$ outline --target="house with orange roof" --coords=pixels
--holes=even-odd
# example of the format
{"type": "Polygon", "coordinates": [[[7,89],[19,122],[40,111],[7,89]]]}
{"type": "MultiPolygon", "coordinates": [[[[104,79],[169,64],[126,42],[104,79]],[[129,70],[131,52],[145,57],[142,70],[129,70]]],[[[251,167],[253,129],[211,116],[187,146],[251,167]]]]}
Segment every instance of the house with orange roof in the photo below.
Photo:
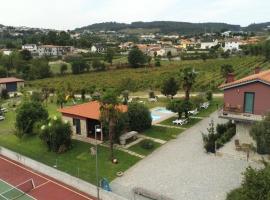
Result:
{"type": "Polygon", "coordinates": [[[237,138],[241,144],[252,144],[254,143],[250,136],[249,137],[249,132],[253,124],[257,122],[262,120],[266,114],[270,112],[270,70],[263,71],[261,72],[259,67],[256,67],[254,74],[248,76],[238,80],[235,80],[233,74],[228,74],[227,78],[225,83],[220,86],[219,88],[224,91],[224,105],[219,115],[220,118],[228,119],[233,121],[236,125],[237,138]]]}
{"type": "MultiPolygon", "coordinates": [[[[93,102],[89,102],[82,104],[72,106],[59,109],[59,113],[61,111],[63,120],[67,121],[72,125],[73,135],[76,139],[81,137],[86,138],[94,138],[95,136],[95,126],[101,124],[100,121],[100,103],[97,101],[91,101],[93,102]]],[[[128,108],[126,105],[118,105],[117,108],[120,112],[127,112],[128,108]]],[[[103,138],[103,133],[99,133],[101,134],[97,137],[102,141],[104,137],[103,138]]]]}
{"type": "Polygon", "coordinates": [[[19,89],[24,87],[24,80],[13,77],[9,77],[7,78],[0,78],[0,93],[4,90],[6,89],[8,92],[17,92],[18,90],[19,89]]]}

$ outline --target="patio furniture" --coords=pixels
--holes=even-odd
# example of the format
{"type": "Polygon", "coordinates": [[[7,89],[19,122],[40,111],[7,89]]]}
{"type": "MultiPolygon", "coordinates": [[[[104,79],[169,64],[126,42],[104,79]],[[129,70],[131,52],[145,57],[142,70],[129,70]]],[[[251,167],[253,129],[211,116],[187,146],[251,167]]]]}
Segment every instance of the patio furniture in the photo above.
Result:
{"type": "Polygon", "coordinates": [[[0,108],[0,112],[5,113],[9,112],[8,111],[8,109],[6,108],[0,108]]]}
{"type": "Polygon", "coordinates": [[[238,139],[237,139],[233,142],[235,142],[235,147],[237,151],[241,151],[241,147],[240,143],[238,139]]]}
{"type": "Polygon", "coordinates": [[[148,101],[151,102],[157,102],[157,98],[149,98],[148,101]]]}
{"type": "Polygon", "coordinates": [[[134,131],[133,131],[126,133],[120,136],[119,141],[120,139],[120,144],[123,145],[125,145],[127,140],[133,138],[134,140],[137,139],[138,132],[134,131]]]}
{"type": "Polygon", "coordinates": [[[173,124],[177,125],[181,125],[181,126],[188,123],[188,120],[186,119],[176,119],[178,120],[174,120],[173,123],[173,124]]]}
{"type": "Polygon", "coordinates": [[[203,102],[205,103],[201,104],[200,108],[207,109],[209,107],[210,103],[208,102],[203,102]]]}
{"type": "Polygon", "coordinates": [[[2,121],[6,118],[4,116],[0,116],[0,121],[2,121]]]}
{"type": "Polygon", "coordinates": [[[195,115],[197,115],[199,113],[197,108],[194,110],[188,111],[188,114],[195,115]]]}

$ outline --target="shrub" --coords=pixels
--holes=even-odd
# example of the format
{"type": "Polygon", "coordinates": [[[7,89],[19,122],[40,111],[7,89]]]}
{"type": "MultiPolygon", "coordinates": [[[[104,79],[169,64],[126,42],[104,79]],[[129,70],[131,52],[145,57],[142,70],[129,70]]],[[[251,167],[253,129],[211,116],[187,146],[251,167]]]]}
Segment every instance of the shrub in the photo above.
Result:
{"type": "Polygon", "coordinates": [[[49,150],[54,152],[61,153],[62,153],[70,149],[71,145],[71,140],[72,130],[70,124],[66,122],[64,122],[56,117],[52,118],[54,119],[49,120],[49,122],[42,125],[40,124],[36,127],[40,129],[39,130],[38,132],[40,137],[42,140],[47,146],[49,150]]]}
{"type": "Polygon", "coordinates": [[[142,131],[151,127],[152,121],[151,115],[150,112],[146,106],[142,104],[138,103],[131,103],[130,105],[129,103],[128,112],[129,126],[131,130],[136,131],[142,131]]]}
{"type": "Polygon", "coordinates": [[[35,123],[47,120],[48,116],[48,113],[46,109],[38,102],[25,102],[18,108],[16,118],[16,124],[15,124],[17,131],[16,130],[16,135],[19,137],[21,137],[25,135],[29,135],[34,134],[33,129],[35,123]]]}
{"type": "Polygon", "coordinates": [[[210,90],[206,92],[206,98],[208,101],[212,101],[213,97],[213,94],[211,90],[210,90]]]}
{"type": "Polygon", "coordinates": [[[153,142],[149,141],[150,140],[146,140],[142,142],[141,147],[144,149],[150,150],[154,148],[154,146],[153,142]]]}
{"type": "Polygon", "coordinates": [[[234,124],[233,124],[229,121],[228,123],[224,124],[218,124],[215,131],[213,122],[210,123],[208,130],[208,134],[204,134],[202,135],[203,137],[204,147],[207,153],[208,152],[215,153],[215,150],[220,148],[224,146],[226,143],[230,141],[232,137],[236,134],[236,129],[234,124]],[[216,148],[215,146],[216,144],[216,148]]]}
{"type": "Polygon", "coordinates": [[[3,89],[1,93],[1,98],[4,99],[8,99],[9,97],[7,89],[3,89]]]}
{"type": "Polygon", "coordinates": [[[268,114],[268,115],[263,121],[259,122],[253,126],[250,132],[251,135],[256,142],[257,146],[257,152],[261,154],[270,154],[270,114],[268,114]]]}
{"type": "Polygon", "coordinates": [[[270,196],[270,166],[266,164],[265,168],[261,169],[254,169],[249,167],[244,174],[244,179],[240,188],[234,190],[230,192],[227,196],[227,200],[268,200],[270,196]]]}

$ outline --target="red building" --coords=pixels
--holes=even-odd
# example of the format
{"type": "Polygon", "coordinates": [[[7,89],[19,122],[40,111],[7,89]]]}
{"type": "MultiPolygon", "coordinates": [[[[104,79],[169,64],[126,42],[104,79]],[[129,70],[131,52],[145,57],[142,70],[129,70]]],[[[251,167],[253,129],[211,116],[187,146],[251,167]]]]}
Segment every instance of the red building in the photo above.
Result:
{"type": "Polygon", "coordinates": [[[249,135],[250,128],[254,122],[262,120],[264,115],[270,112],[270,70],[260,72],[259,68],[256,68],[254,74],[238,80],[234,80],[233,74],[229,74],[225,83],[218,87],[224,91],[224,104],[222,112],[221,112],[219,117],[232,120],[235,122],[237,130],[237,136],[240,142],[249,144],[253,142],[249,135]]]}

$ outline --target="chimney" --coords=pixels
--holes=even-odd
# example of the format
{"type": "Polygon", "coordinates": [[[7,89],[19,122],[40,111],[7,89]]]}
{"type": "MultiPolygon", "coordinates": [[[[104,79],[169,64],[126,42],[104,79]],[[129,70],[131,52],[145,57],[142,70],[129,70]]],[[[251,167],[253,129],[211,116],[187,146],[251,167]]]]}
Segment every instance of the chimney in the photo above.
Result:
{"type": "Polygon", "coordinates": [[[230,83],[235,81],[234,76],[234,74],[232,73],[228,73],[226,79],[226,83],[230,83]]]}
{"type": "Polygon", "coordinates": [[[255,69],[255,74],[257,74],[261,72],[261,69],[258,65],[255,69]]]}

